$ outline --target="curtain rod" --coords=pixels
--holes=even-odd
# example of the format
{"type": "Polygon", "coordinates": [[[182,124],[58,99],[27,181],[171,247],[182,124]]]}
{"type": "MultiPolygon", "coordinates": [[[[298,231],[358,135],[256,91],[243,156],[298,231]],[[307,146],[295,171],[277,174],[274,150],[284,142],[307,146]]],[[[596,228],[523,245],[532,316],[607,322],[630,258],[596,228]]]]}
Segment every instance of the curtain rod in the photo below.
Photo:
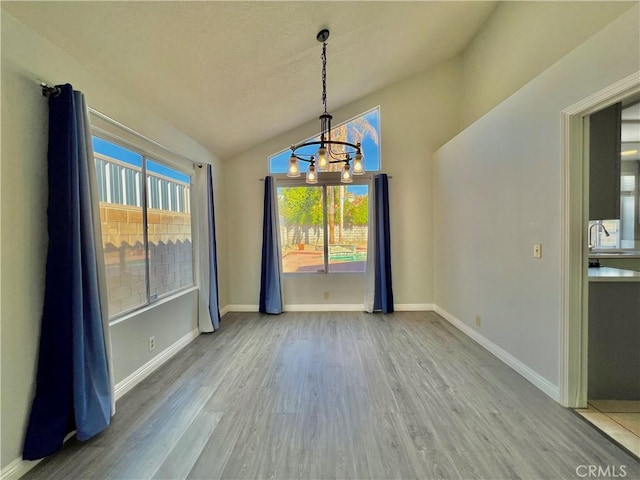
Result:
{"type": "MultiPolygon", "coordinates": [[[[266,178],[262,177],[258,179],[260,182],[264,182],[266,178]]],[[[394,177],[389,175],[387,177],[388,179],[392,179],[394,177]]],[[[346,184],[344,184],[344,186],[349,186],[346,184]]],[[[372,175],[375,175],[373,172],[372,175]]],[[[334,173],[338,173],[340,172],[336,172],[334,173]]]]}
{"type": "Polygon", "coordinates": [[[46,97],[53,96],[57,96],[61,93],[61,89],[59,87],[51,86],[43,82],[39,82],[42,89],[42,95],[46,97]]]}
{"type": "MultiPolygon", "coordinates": [[[[188,161],[199,168],[203,166],[201,162],[196,162],[191,159],[140,133],[104,114],[91,107],[88,107],[89,112],[102,119],[155,146],[165,151],[166,152],[179,157],[188,161]]],[[[42,89],[42,95],[46,97],[53,96],[57,96],[61,93],[61,89],[58,87],[49,85],[43,82],[39,82],[42,89]]]]}
{"type": "Polygon", "coordinates": [[[180,153],[138,132],[123,124],[100,112],[89,106],[88,109],[91,113],[139,138],[165,151],[188,161],[200,168],[203,166],[201,162],[196,162],[180,153]]]}

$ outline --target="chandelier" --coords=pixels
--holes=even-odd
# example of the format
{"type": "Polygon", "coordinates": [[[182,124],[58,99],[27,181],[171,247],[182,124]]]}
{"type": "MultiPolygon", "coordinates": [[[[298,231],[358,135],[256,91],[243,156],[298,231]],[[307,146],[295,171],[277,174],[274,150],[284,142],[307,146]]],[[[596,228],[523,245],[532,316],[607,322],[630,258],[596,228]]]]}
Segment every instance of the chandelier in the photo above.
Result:
{"type": "Polygon", "coordinates": [[[361,175],[365,173],[363,155],[360,143],[351,143],[346,141],[332,140],[331,135],[331,122],[333,117],[327,111],[326,84],[326,53],[327,41],[330,31],[324,28],[317,35],[317,40],[322,43],[322,101],[324,108],[324,113],[319,116],[321,127],[319,141],[306,142],[291,146],[291,153],[287,173],[287,177],[300,177],[301,173],[298,162],[301,161],[309,164],[306,176],[306,184],[317,184],[319,171],[329,171],[329,164],[342,164],[340,179],[342,183],[352,183],[352,175],[361,175]],[[298,151],[303,148],[314,145],[319,145],[316,155],[305,154],[298,151]]]}

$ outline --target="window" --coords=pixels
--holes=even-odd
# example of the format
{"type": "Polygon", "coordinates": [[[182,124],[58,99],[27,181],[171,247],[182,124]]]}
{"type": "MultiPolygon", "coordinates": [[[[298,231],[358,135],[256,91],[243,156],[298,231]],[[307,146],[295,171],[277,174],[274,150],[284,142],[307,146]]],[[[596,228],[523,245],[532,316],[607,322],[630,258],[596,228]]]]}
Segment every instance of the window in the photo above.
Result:
{"type": "Polygon", "coordinates": [[[635,174],[627,174],[623,173],[621,176],[620,189],[620,219],[613,219],[589,222],[589,230],[591,234],[590,242],[595,249],[617,249],[634,248],[635,240],[635,209],[637,186],[636,187],[637,177],[635,174]],[[593,226],[600,223],[604,228],[593,226]]]}
{"type": "Polygon", "coordinates": [[[277,189],[279,210],[280,238],[283,273],[310,273],[365,272],[366,268],[368,239],[368,184],[344,186],[338,182],[334,184],[330,183],[320,186],[282,186],[277,189]]]}
{"type": "Polygon", "coordinates": [[[138,308],[193,284],[193,256],[190,203],[191,177],[154,159],[150,159],[143,153],[116,144],[93,135],[93,140],[107,282],[109,316],[114,317],[138,308]]]}
{"type": "MultiPolygon", "coordinates": [[[[339,173],[321,172],[318,185],[307,185],[302,177],[298,180],[278,178],[278,198],[281,254],[283,273],[361,273],[366,271],[368,240],[368,204],[369,194],[368,179],[354,177],[354,183],[347,185],[339,183],[339,173]]],[[[332,139],[361,143],[366,172],[380,171],[379,106],[332,129],[332,139]]],[[[273,174],[286,174],[290,153],[288,149],[269,157],[269,171],[273,174]]],[[[318,146],[311,146],[301,153],[313,154],[318,146]]],[[[305,172],[308,164],[300,162],[301,171],[305,172]]],[[[334,164],[337,169],[342,165],[334,164]]]]}
{"type": "Polygon", "coordinates": [[[638,179],[636,174],[623,174],[621,176],[621,201],[620,236],[620,248],[634,248],[637,235],[636,226],[638,216],[636,214],[636,205],[638,188],[636,184],[638,179]]]}
{"type": "Polygon", "coordinates": [[[620,248],[620,220],[598,220],[596,221],[589,221],[590,242],[592,242],[593,249],[620,248]],[[601,227],[595,225],[603,225],[601,227]]]}

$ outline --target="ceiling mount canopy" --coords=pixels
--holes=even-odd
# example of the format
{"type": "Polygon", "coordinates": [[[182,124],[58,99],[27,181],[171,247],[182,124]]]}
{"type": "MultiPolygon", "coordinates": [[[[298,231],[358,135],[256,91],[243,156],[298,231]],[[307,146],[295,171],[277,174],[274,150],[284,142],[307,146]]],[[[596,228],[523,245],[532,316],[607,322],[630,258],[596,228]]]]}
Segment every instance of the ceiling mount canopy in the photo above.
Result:
{"type": "Polygon", "coordinates": [[[310,164],[306,176],[306,183],[315,184],[318,180],[318,171],[328,171],[331,164],[341,164],[341,183],[352,183],[352,175],[361,175],[365,173],[361,144],[348,142],[347,139],[332,138],[331,125],[332,117],[327,110],[326,81],[326,53],[327,41],[330,33],[328,29],[323,29],[317,35],[317,40],[322,43],[322,100],[324,111],[319,117],[321,126],[320,133],[320,140],[301,143],[291,146],[291,154],[287,173],[287,177],[297,177],[301,175],[298,162],[302,161],[310,164]],[[311,155],[302,153],[298,150],[311,145],[318,145],[317,154],[311,155]]]}

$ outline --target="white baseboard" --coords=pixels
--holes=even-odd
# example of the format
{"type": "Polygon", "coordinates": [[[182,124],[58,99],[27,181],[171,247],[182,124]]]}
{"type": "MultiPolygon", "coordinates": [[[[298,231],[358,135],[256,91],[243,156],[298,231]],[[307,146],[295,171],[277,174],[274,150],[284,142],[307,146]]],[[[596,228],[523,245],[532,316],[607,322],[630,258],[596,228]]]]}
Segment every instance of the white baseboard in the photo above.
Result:
{"type": "Polygon", "coordinates": [[[425,303],[423,304],[394,304],[395,311],[434,311],[436,307],[435,304],[429,304],[425,303]]]}
{"type": "MultiPolygon", "coordinates": [[[[364,304],[293,304],[284,306],[285,311],[297,312],[308,311],[306,312],[323,311],[341,311],[345,312],[356,311],[363,312],[365,311],[364,304]]],[[[431,311],[435,310],[435,304],[394,304],[394,311],[431,311]]]]}
{"type": "MultiPolygon", "coordinates": [[[[331,311],[364,311],[364,304],[286,304],[284,306],[284,311],[295,312],[331,311]]],[[[221,316],[229,312],[258,312],[259,308],[259,305],[241,304],[231,304],[224,307],[221,311],[221,316]]]]}
{"type": "Polygon", "coordinates": [[[14,460],[0,471],[0,479],[5,480],[16,480],[20,478],[37,465],[42,459],[31,461],[24,460],[19,457],[14,460]]]}
{"type": "MultiPolygon", "coordinates": [[[[0,480],[17,480],[23,476],[44,459],[32,460],[24,460],[20,457],[18,457],[8,465],[0,471],[0,480]]],[[[63,444],[76,435],[76,429],[66,435],[63,441],[63,444]]]]}
{"type": "Polygon", "coordinates": [[[224,307],[221,311],[221,315],[223,315],[223,310],[225,314],[229,312],[258,312],[259,308],[259,305],[241,304],[229,304],[224,307]]]}
{"type": "Polygon", "coordinates": [[[364,303],[360,304],[294,304],[284,305],[284,312],[328,312],[330,311],[335,312],[351,312],[355,311],[364,312],[364,303]]]}
{"type": "Polygon", "coordinates": [[[450,323],[490,352],[554,400],[559,402],[560,398],[559,391],[559,387],[553,384],[513,356],[469,326],[455,317],[445,310],[436,305],[434,311],[450,323]]]}
{"type": "MultiPolygon", "coordinates": [[[[365,311],[364,304],[284,304],[284,310],[292,312],[337,311],[365,311]]],[[[419,304],[395,304],[393,308],[397,311],[434,311],[436,307],[435,304],[425,303],[419,304]]],[[[222,316],[229,312],[258,312],[258,305],[234,304],[230,304],[222,308],[220,312],[222,316]]]]}
{"type": "Polygon", "coordinates": [[[199,334],[198,330],[194,329],[167,348],[154,357],[148,362],[139,368],[115,386],[115,395],[116,401],[147,377],[178,352],[196,338],[199,334]]]}

